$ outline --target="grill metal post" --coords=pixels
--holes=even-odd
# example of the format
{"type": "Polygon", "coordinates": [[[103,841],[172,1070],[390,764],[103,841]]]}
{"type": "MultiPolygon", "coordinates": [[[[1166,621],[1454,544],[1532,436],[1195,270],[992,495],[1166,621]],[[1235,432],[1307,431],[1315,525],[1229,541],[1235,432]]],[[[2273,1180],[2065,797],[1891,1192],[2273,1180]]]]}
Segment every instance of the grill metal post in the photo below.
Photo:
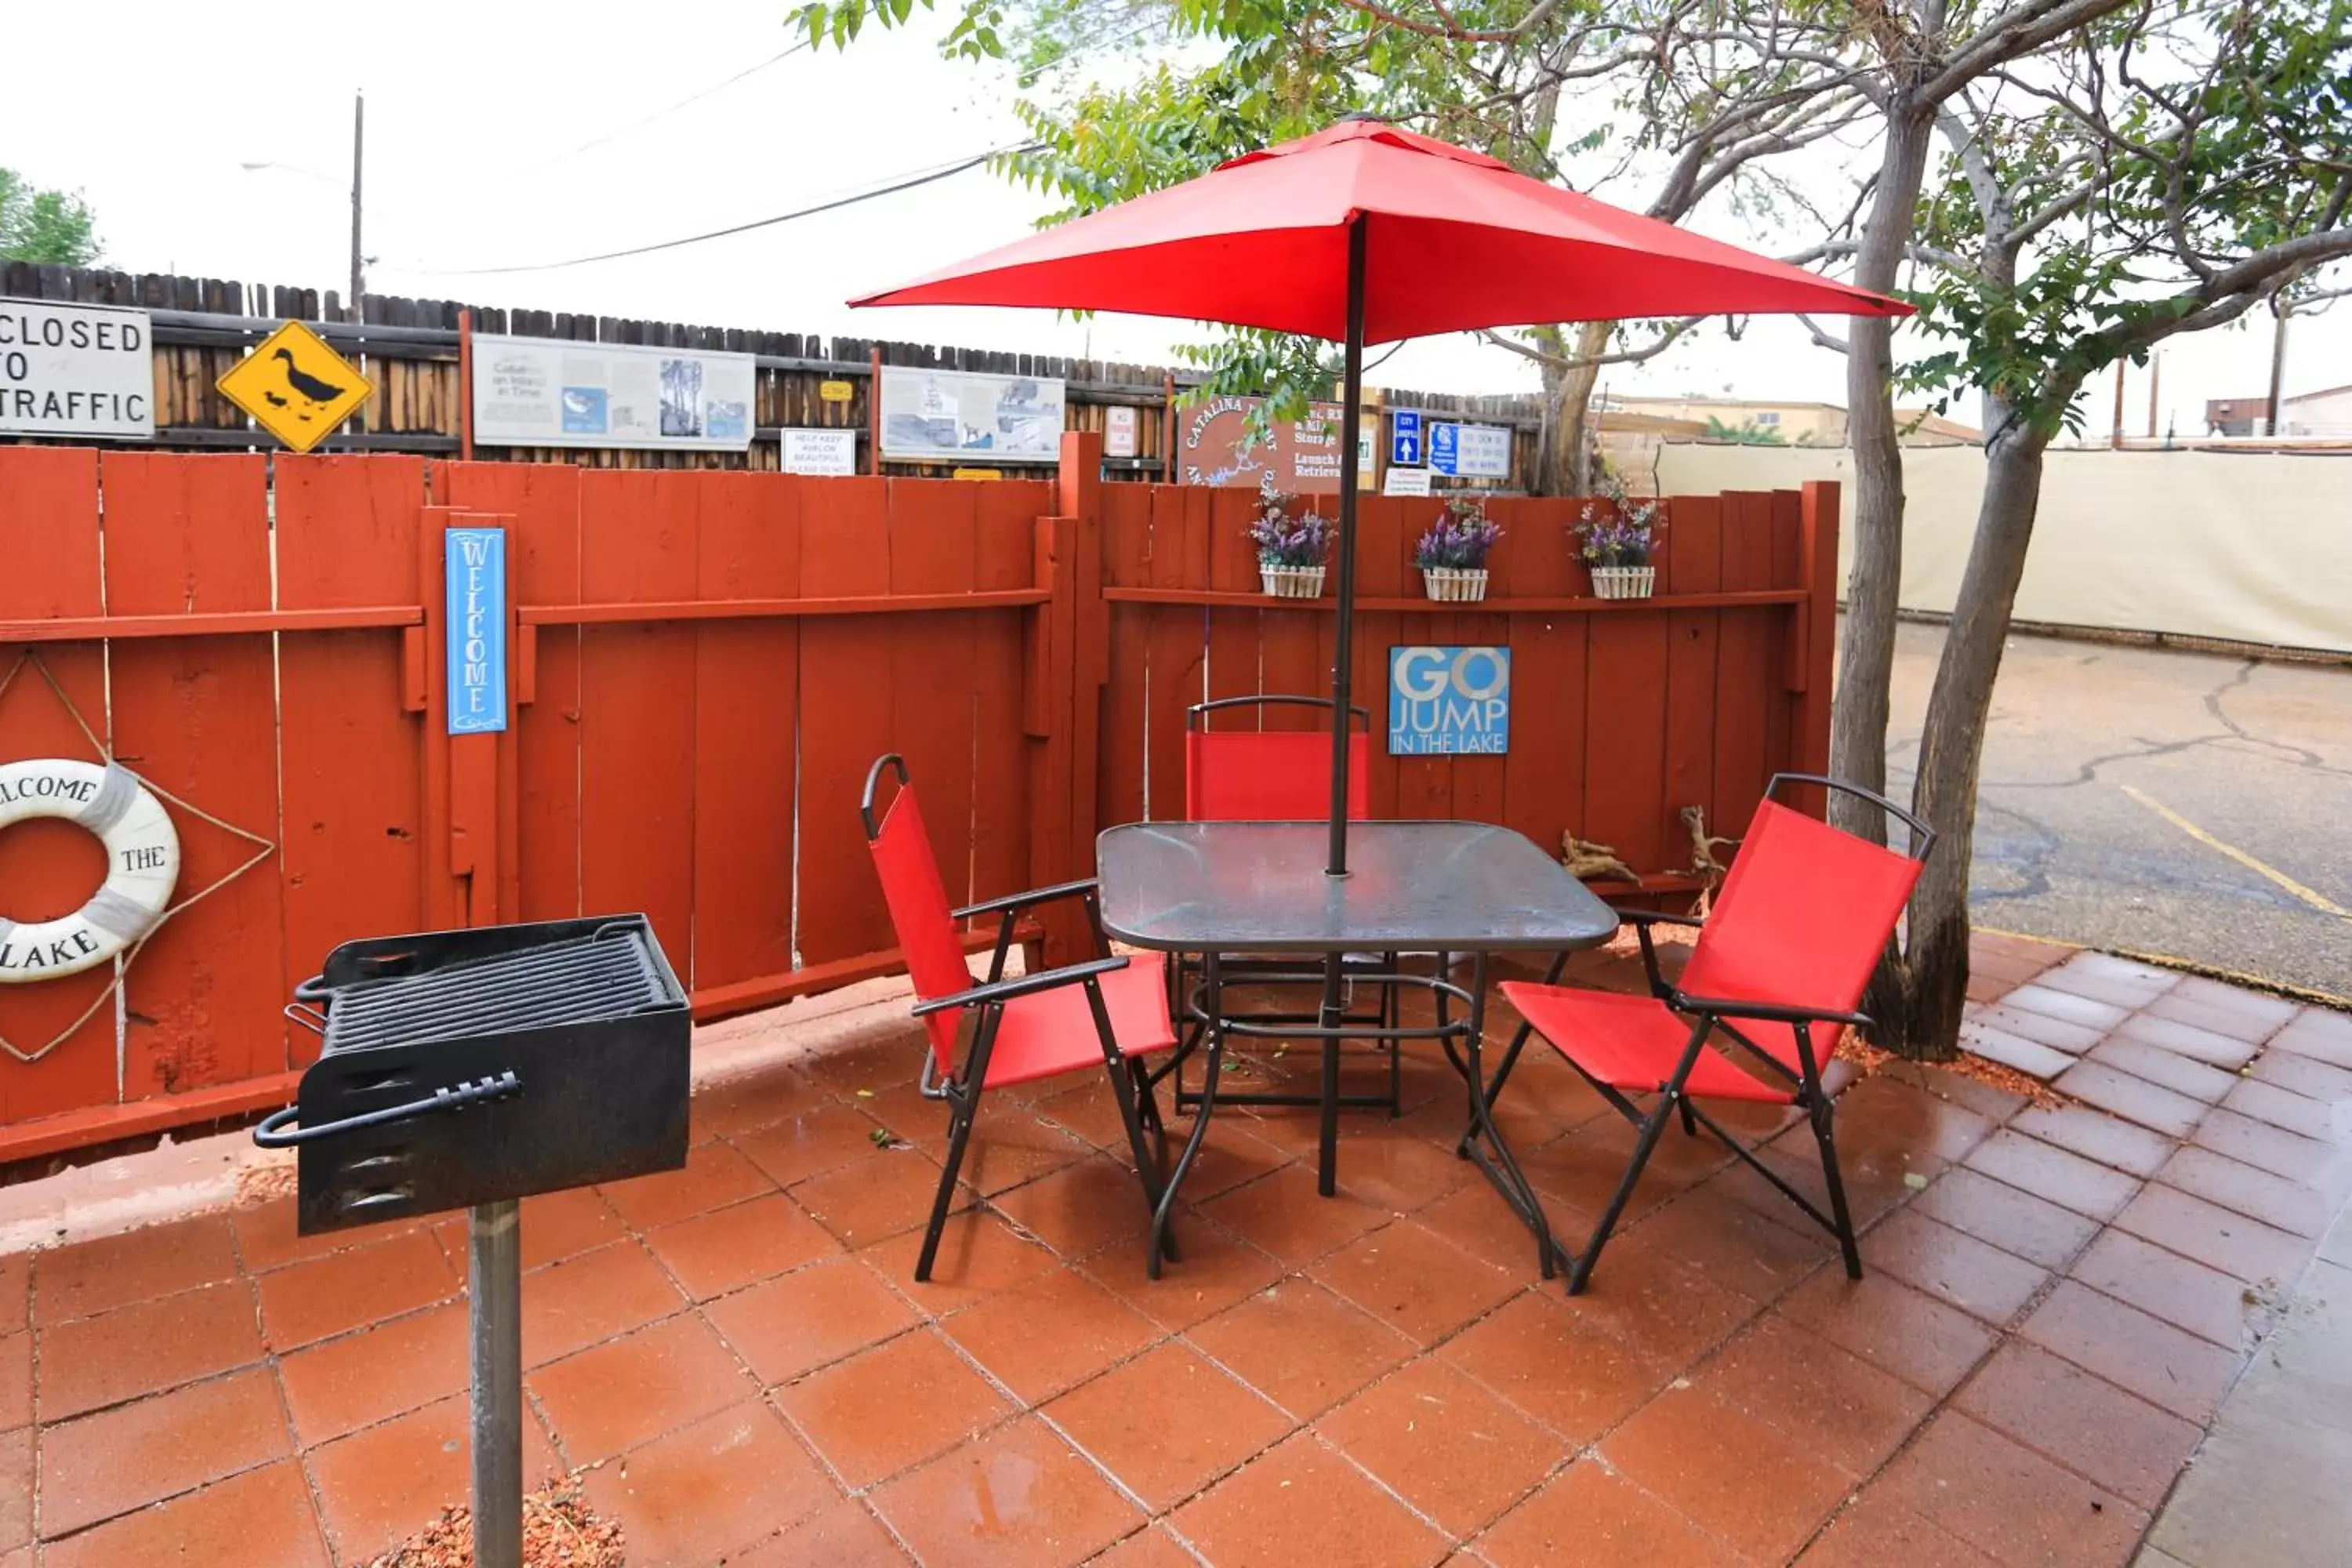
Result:
{"type": "Polygon", "coordinates": [[[472,1489],[476,1568],[521,1568],[521,1496],[522,1492],[520,1203],[511,1199],[476,1205],[469,1212],[472,1445],[472,1489]]]}

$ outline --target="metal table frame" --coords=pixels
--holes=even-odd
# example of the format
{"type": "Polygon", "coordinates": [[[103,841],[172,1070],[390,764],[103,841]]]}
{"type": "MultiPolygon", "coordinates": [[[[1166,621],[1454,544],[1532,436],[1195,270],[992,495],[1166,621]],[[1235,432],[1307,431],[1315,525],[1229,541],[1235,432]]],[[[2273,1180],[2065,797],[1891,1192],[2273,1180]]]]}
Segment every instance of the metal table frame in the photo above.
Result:
{"type": "Polygon", "coordinates": [[[1104,931],[1114,939],[1148,951],[1203,952],[1202,980],[1183,1001],[1186,1015],[1204,1031],[1208,1054],[1206,1091],[1213,1095],[1226,1036],[1316,1039],[1321,1043],[1318,1187],[1327,1197],[1336,1191],[1339,1041],[1437,1039],[1465,1083],[1470,1120],[1459,1152],[1475,1162],[1534,1235],[1543,1278],[1554,1277],[1556,1251],[1542,1206],[1494,1121],[1481,1054],[1492,952],[1505,950],[1562,952],[1601,944],[1617,931],[1618,917],[1531,842],[1507,829],[1476,823],[1369,821],[1353,825],[1357,851],[1349,878],[1328,879],[1321,865],[1321,823],[1169,823],[1110,827],[1097,840],[1104,931]],[[1468,953],[1474,972],[1466,990],[1440,974],[1349,973],[1357,983],[1429,988],[1437,1012],[1432,1025],[1351,1023],[1341,1011],[1343,954],[1370,951],[1468,953]],[[1284,977],[1324,984],[1318,1022],[1304,1026],[1223,1016],[1222,952],[1298,955],[1302,963],[1284,977]]]}

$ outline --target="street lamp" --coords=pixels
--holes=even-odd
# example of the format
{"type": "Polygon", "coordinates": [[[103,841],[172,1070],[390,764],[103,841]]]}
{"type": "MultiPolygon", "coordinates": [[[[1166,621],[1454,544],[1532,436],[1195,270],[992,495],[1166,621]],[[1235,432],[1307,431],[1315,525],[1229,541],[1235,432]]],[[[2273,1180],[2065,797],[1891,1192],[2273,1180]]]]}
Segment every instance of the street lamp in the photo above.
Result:
{"type": "MultiPolygon", "coordinates": [[[[363,92],[355,92],[350,195],[352,214],[349,258],[350,273],[349,308],[356,314],[364,287],[364,258],[362,254],[363,92]]],[[[306,167],[268,161],[243,161],[238,166],[247,173],[274,171],[291,173],[331,185],[339,185],[337,179],[306,167]]]]}

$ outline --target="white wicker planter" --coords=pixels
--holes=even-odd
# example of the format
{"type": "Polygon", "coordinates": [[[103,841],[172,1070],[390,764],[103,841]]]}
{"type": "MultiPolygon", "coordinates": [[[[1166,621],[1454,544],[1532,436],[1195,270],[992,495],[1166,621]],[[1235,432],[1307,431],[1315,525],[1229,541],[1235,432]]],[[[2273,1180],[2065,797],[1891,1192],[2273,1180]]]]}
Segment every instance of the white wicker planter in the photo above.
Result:
{"type": "Polygon", "coordinates": [[[1261,563],[1261,574],[1265,592],[1273,597],[1314,598],[1322,595],[1327,568],[1322,565],[1307,567],[1267,565],[1261,563]]]}
{"type": "Polygon", "coordinates": [[[1645,598],[1653,595],[1655,576],[1655,566],[1602,566],[1591,569],[1596,595],[1609,599],[1645,598]]]}
{"type": "Polygon", "coordinates": [[[1423,567],[1423,571],[1426,598],[1434,601],[1456,602],[1483,601],[1486,596],[1490,572],[1486,568],[1423,567]]]}

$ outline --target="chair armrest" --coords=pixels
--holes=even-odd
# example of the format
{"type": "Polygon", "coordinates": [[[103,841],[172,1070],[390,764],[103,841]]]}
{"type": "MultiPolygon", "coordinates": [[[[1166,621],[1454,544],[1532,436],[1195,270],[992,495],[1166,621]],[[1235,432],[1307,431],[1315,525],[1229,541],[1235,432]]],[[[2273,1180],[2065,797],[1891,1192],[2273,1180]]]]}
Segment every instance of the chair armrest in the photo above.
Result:
{"type": "Polygon", "coordinates": [[[1864,1014],[1755,1001],[1695,996],[1675,990],[1665,998],[1675,1010],[1686,1013],[1788,1023],[1829,1022],[1859,1028],[1874,1027],[1872,1020],[1864,1014]]]}
{"type": "Polygon", "coordinates": [[[1131,959],[1121,954],[983,984],[960,992],[917,1003],[911,1013],[918,1017],[946,1010],[1003,1003],[1024,995],[1091,979],[1128,966],[1131,959]]]}
{"type": "Polygon", "coordinates": [[[951,910],[951,919],[962,920],[991,913],[1012,913],[1039,904],[1092,894],[1098,885],[1093,878],[1008,895],[951,910]]]}

